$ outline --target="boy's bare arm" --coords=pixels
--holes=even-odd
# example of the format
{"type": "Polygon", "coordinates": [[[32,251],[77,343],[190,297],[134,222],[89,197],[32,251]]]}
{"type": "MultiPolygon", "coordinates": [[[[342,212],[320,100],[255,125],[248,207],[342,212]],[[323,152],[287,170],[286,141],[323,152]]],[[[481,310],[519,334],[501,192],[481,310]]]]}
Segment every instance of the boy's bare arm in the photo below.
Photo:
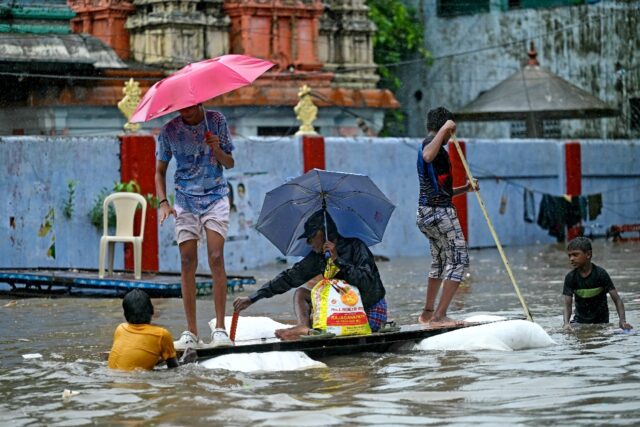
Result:
{"type": "Polygon", "coordinates": [[[197,358],[198,358],[196,350],[192,348],[187,348],[183,353],[180,359],[175,358],[177,357],[167,359],[166,364],[168,369],[173,369],[186,364],[193,363],[197,362],[197,358]]]}
{"type": "Polygon", "coordinates": [[[453,195],[454,197],[468,192],[472,192],[478,190],[479,190],[479,184],[477,179],[474,179],[474,183],[472,186],[471,182],[467,180],[466,184],[463,186],[453,188],[453,195]]]}
{"type": "Polygon", "coordinates": [[[564,295],[564,312],[563,317],[564,321],[563,326],[566,329],[571,329],[570,319],[571,317],[572,312],[573,298],[572,296],[564,295]]]}
{"type": "Polygon", "coordinates": [[[159,214],[160,225],[171,215],[176,216],[176,213],[167,200],[166,191],[166,172],[168,167],[168,163],[157,159],[156,164],[155,182],[156,190],[156,195],[160,203],[158,206],[159,214]]]}
{"type": "Polygon", "coordinates": [[[454,121],[448,120],[439,130],[431,141],[423,148],[422,155],[425,162],[429,163],[433,161],[438,153],[442,145],[447,142],[456,129],[456,125],[454,121]]]}
{"type": "Polygon", "coordinates": [[[619,319],[619,324],[620,328],[625,329],[632,329],[632,326],[626,322],[626,317],[624,305],[622,300],[619,295],[615,289],[612,289],[609,293],[616,307],[619,319]]]}
{"type": "Polygon", "coordinates": [[[166,198],[166,172],[168,167],[168,163],[157,159],[156,164],[156,170],[154,178],[156,190],[156,195],[160,201],[166,198]]]}
{"type": "Polygon", "coordinates": [[[227,153],[221,148],[220,144],[220,140],[218,136],[213,135],[207,138],[206,142],[211,148],[216,158],[226,169],[230,169],[234,167],[235,163],[233,156],[229,153],[227,153]]]}

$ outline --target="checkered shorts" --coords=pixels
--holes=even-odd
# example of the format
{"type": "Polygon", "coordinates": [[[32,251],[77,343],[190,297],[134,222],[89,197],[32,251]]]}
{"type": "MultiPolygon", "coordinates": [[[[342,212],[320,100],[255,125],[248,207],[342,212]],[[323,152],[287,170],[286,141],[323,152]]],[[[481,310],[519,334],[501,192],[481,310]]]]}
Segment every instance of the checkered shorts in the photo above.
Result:
{"type": "Polygon", "coordinates": [[[386,300],[383,298],[376,303],[366,311],[367,316],[369,325],[373,332],[378,331],[385,323],[387,319],[387,305],[386,300]]]}
{"type": "Polygon", "coordinates": [[[469,259],[467,245],[454,207],[442,207],[420,206],[417,213],[417,225],[420,230],[430,241],[432,261],[429,277],[461,282],[464,276],[464,270],[469,264],[469,259]]]}

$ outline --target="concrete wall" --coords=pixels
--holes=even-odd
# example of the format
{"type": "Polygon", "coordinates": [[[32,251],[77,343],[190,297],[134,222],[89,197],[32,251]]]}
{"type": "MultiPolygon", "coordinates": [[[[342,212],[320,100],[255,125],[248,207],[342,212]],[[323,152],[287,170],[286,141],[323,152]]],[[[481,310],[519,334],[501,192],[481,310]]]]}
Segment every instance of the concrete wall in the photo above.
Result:
{"type": "MultiPolygon", "coordinates": [[[[88,214],[98,193],[120,179],[119,142],[117,138],[3,137],[0,141],[0,163],[3,168],[0,183],[5,199],[0,212],[0,267],[97,267],[99,231],[90,224],[88,214]],[[69,220],[63,214],[68,184],[71,179],[77,182],[73,216],[69,220]],[[50,232],[42,226],[51,208],[55,213],[50,232]],[[55,242],[55,259],[46,254],[55,242]]],[[[502,243],[508,245],[556,242],[545,230],[523,221],[523,186],[535,190],[537,206],[543,192],[558,195],[566,192],[564,142],[555,140],[466,140],[467,157],[473,173],[480,180],[481,194],[502,243]],[[508,199],[504,214],[499,213],[500,199],[504,196],[508,199]]],[[[418,185],[415,168],[419,139],[326,138],[325,145],[326,169],[368,174],[397,207],[388,226],[383,242],[372,249],[374,253],[387,256],[428,256],[428,243],[415,226],[418,185]]],[[[230,237],[225,249],[228,270],[237,272],[273,261],[282,255],[254,229],[265,193],[288,179],[299,175],[304,167],[300,142],[289,138],[235,139],[236,168],[226,172],[234,191],[235,212],[231,216],[230,237]],[[244,199],[237,193],[241,182],[246,191],[244,199]]],[[[591,140],[582,142],[582,194],[603,192],[604,212],[595,222],[585,224],[588,230],[602,235],[611,224],[640,223],[640,141],[591,140]]],[[[493,246],[493,241],[474,195],[468,194],[469,240],[472,247],[493,246]]],[[[161,270],[179,270],[179,257],[173,231],[173,220],[159,228],[159,262],[161,270]]],[[[207,271],[204,244],[200,249],[200,270],[207,271]]],[[[116,268],[122,268],[122,256],[117,256],[116,268]]],[[[172,178],[175,166],[172,161],[168,174],[172,178]]]]}
{"type": "MultiPolygon", "coordinates": [[[[404,0],[408,4],[415,7],[425,23],[425,48],[431,52],[434,58],[431,66],[419,61],[396,68],[402,77],[403,85],[396,95],[408,117],[409,136],[420,136],[424,134],[424,118],[428,109],[443,105],[455,111],[473,100],[483,91],[489,90],[519,70],[526,61],[530,41],[535,42],[541,66],[596,96],[623,112],[618,119],[562,120],[562,138],[613,138],[638,137],[638,130],[632,131],[629,98],[640,98],[640,61],[637,53],[640,49],[640,1],[601,1],[591,5],[528,9],[506,10],[506,1],[491,1],[491,12],[447,18],[437,16],[437,0],[404,0]]],[[[461,123],[459,133],[476,137],[510,138],[510,122],[461,123]]]]}
{"type": "MultiPolygon", "coordinates": [[[[119,163],[120,141],[116,138],[10,137],[0,139],[0,163],[2,170],[0,177],[0,187],[4,196],[0,211],[0,267],[97,267],[100,232],[89,221],[89,211],[97,195],[103,187],[113,188],[113,183],[120,180],[119,163]],[[77,183],[73,200],[73,213],[70,219],[63,214],[69,180],[77,183]],[[45,222],[50,210],[54,216],[48,220],[52,227],[48,232],[45,222]],[[53,244],[56,258],[46,255],[53,244]]],[[[118,257],[116,267],[122,268],[122,257],[118,257]]]]}

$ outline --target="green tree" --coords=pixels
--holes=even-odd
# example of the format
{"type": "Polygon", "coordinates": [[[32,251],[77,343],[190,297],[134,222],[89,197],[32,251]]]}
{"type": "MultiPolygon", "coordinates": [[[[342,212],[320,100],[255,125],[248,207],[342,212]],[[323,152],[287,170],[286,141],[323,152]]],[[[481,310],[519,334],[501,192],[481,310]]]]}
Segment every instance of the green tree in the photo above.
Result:
{"type": "MultiPolygon", "coordinates": [[[[424,26],[417,11],[413,8],[405,5],[402,0],[366,0],[369,8],[369,18],[377,25],[377,30],[374,36],[374,59],[378,66],[378,71],[381,77],[379,86],[395,92],[402,86],[402,82],[395,71],[402,62],[420,59],[428,63],[431,57],[429,52],[424,48],[424,26]]],[[[406,136],[405,117],[401,110],[386,112],[384,127],[380,133],[381,136],[406,136]]]]}

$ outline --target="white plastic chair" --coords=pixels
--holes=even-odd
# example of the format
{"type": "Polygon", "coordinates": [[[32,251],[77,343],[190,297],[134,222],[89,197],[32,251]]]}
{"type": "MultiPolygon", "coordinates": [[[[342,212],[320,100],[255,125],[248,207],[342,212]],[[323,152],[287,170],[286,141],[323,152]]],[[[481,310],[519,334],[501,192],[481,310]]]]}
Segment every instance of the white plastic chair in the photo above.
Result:
{"type": "Polygon", "coordinates": [[[99,265],[99,277],[104,279],[107,242],[109,245],[109,274],[113,275],[114,255],[116,242],[129,242],[133,244],[134,258],[134,273],[135,279],[139,280],[141,276],[142,245],[144,233],[147,203],[146,199],[141,195],[137,193],[123,192],[117,192],[111,194],[105,198],[103,205],[103,235],[100,240],[99,265]],[[112,202],[114,206],[116,214],[116,229],[114,235],[109,235],[108,224],[108,218],[109,206],[112,202]],[[134,235],[134,223],[135,213],[139,204],[142,206],[142,211],[140,231],[138,236],[134,235]]]}

